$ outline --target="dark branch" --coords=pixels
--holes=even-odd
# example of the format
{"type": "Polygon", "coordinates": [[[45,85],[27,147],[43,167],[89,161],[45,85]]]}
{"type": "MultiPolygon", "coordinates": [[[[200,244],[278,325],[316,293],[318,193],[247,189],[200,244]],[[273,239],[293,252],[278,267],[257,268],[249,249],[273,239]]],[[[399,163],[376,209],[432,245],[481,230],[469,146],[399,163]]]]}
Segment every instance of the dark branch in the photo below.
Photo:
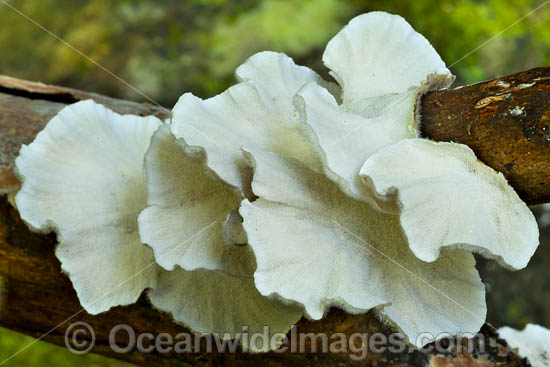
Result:
{"type": "Polygon", "coordinates": [[[502,172],[524,201],[531,205],[550,202],[550,68],[539,68],[491,81],[452,90],[443,90],[430,93],[423,98],[422,109],[422,134],[432,139],[442,141],[452,141],[468,145],[474,150],[479,159],[496,170],[502,172]]]}
{"type": "MultiPolygon", "coordinates": [[[[353,362],[347,354],[309,354],[271,353],[258,355],[205,353],[191,354],[144,354],[136,351],[126,354],[115,354],[109,346],[109,332],[116,324],[129,324],[138,334],[148,332],[157,335],[165,331],[173,336],[186,329],[173,323],[169,315],[152,310],[144,299],[129,307],[119,307],[97,316],[91,316],[82,310],[69,280],[61,272],[59,263],[54,254],[55,237],[32,234],[21,221],[16,211],[8,203],[8,195],[0,198],[0,325],[37,337],[49,332],[43,339],[64,346],[64,333],[71,322],[84,321],[92,325],[96,333],[96,345],[94,352],[146,366],[202,365],[207,366],[369,366],[373,365],[388,366],[423,365],[450,366],[492,366],[498,363],[511,367],[525,364],[497,340],[490,330],[483,331],[494,345],[477,356],[467,353],[441,355],[416,351],[396,354],[369,354],[367,361],[353,362]]],[[[530,204],[550,201],[550,104],[550,68],[534,70],[508,77],[459,89],[432,92],[424,97],[422,105],[423,120],[422,129],[424,135],[433,139],[465,143],[474,149],[481,160],[498,170],[502,171],[522,197],[530,204]]],[[[139,104],[75,90],[5,77],[0,78],[0,195],[16,192],[18,183],[12,171],[13,163],[21,145],[30,143],[38,132],[66,103],[91,98],[118,112],[145,115],[154,114],[162,118],[167,117],[167,111],[147,104],[139,104]]],[[[324,320],[317,322],[299,321],[298,332],[363,333],[390,332],[372,314],[353,316],[333,309],[324,320]]]]}

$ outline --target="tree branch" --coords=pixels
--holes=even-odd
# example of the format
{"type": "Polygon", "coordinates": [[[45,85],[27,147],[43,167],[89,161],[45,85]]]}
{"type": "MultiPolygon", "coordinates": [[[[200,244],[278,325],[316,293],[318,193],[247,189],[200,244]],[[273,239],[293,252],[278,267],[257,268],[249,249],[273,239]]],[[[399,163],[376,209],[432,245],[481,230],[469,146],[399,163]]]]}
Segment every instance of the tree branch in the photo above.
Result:
{"type": "MultiPolygon", "coordinates": [[[[21,221],[16,210],[8,204],[8,195],[0,198],[0,325],[37,337],[56,344],[64,345],[64,332],[73,321],[88,322],[96,332],[96,345],[93,352],[145,366],[161,366],[199,365],[210,366],[336,366],[373,365],[396,366],[492,366],[500,363],[509,366],[523,366],[524,362],[497,340],[492,330],[483,330],[492,345],[478,355],[465,353],[443,354],[416,352],[369,354],[365,361],[355,363],[347,353],[309,354],[278,353],[252,354],[187,353],[183,354],[146,354],[135,351],[125,354],[117,354],[109,346],[109,332],[116,324],[129,324],[137,334],[147,332],[157,335],[165,331],[173,336],[186,329],[173,323],[169,315],[153,310],[144,299],[129,307],[118,307],[94,317],[82,310],[69,279],[61,273],[59,262],[54,255],[55,237],[30,233],[21,221]]],[[[422,107],[422,130],[424,135],[436,140],[456,141],[470,145],[484,162],[503,172],[522,197],[532,204],[550,200],[550,144],[548,132],[550,122],[550,68],[529,71],[495,81],[478,84],[460,89],[432,92],[424,97],[422,107]]],[[[167,110],[149,105],[114,99],[95,94],[0,76],[0,194],[13,194],[19,185],[12,171],[13,163],[21,145],[30,143],[51,117],[67,104],[90,98],[118,112],[167,117],[167,110]]],[[[354,316],[334,309],[324,319],[317,322],[299,321],[298,332],[361,333],[391,332],[371,314],[354,316]]]]}
{"type": "Polygon", "coordinates": [[[452,141],[468,145],[473,149],[479,159],[496,170],[502,172],[524,201],[531,205],[550,202],[550,67],[534,69],[495,80],[452,90],[443,90],[430,93],[423,98],[422,109],[422,132],[425,136],[438,141],[452,141]]]}

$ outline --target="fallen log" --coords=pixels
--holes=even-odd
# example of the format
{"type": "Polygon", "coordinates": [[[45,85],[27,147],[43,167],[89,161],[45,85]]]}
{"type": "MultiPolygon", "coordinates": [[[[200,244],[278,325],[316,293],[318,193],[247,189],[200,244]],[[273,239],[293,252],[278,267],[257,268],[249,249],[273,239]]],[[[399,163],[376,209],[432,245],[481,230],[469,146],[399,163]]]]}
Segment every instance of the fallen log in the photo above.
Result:
{"type": "MultiPolygon", "coordinates": [[[[90,351],[144,366],[310,366],[492,366],[497,365],[522,366],[526,363],[505,345],[488,326],[483,329],[484,350],[442,352],[409,350],[398,353],[369,353],[364,360],[356,361],[352,353],[294,353],[290,352],[259,354],[203,352],[191,353],[143,353],[135,349],[125,353],[117,353],[109,344],[109,334],[115,325],[128,324],[137,334],[149,333],[156,335],[167,333],[174,337],[179,333],[187,333],[186,329],[173,323],[170,315],[153,310],[143,298],[133,306],[115,308],[103,314],[92,316],[83,311],[68,278],[61,273],[60,265],[54,254],[55,237],[31,233],[21,221],[16,210],[9,203],[9,199],[18,188],[18,182],[13,173],[13,162],[22,144],[30,143],[51,117],[67,104],[91,98],[120,113],[168,117],[169,111],[160,107],[115,99],[91,93],[0,76],[0,195],[0,262],[0,325],[60,345],[65,345],[65,333],[75,321],[86,322],[95,331],[95,347],[90,351]]],[[[422,98],[422,135],[435,140],[460,142],[469,145],[483,162],[502,172],[524,200],[530,204],[550,202],[550,68],[540,68],[503,78],[457,89],[431,92],[422,98]]],[[[313,322],[302,319],[297,326],[299,333],[342,333],[349,337],[354,333],[387,334],[392,332],[370,313],[365,315],[351,315],[333,309],[324,320],[313,322]]],[[[123,333],[116,336],[121,345],[128,342],[123,333]]],[[[81,335],[82,342],[91,342],[91,335],[81,335]]],[[[311,350],[312,344],[310,339],[305,346],[305,351],[311,350]]]]}
{"type": "Polygon", "coordinates": [[[424,136],[439,141],[452,141],[468,145],[476,154],[479,159],[496,170],[502,172],[524,201],[531,205],[550,201],[550,67],[534,69],[502,78],[457,89],[436,91],[426,95],[422,102],[422,132],[424,136]]]}

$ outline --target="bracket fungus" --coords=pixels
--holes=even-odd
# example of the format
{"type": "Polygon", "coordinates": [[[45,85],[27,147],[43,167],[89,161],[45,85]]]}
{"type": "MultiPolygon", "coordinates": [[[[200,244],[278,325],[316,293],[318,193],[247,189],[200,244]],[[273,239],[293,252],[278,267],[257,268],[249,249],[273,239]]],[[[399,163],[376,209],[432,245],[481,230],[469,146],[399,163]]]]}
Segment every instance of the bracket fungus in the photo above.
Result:
{"type": "MultiPolygon", "coordinates": [[[[409,342],[421,348],[417,335],[427,332],[435,336],[445,333],[477,332],[486,320],[485,290],[470,252],[477,252],[516,270],[525,267],[538,245],[538,230],[533,215],[501,175],[477,160],[470,148],[456,143],[437,143],[420,138],[418,100],[425,91],[449,86],[454,78],[430,43],[401,17],[375,11],[356,17],[329,42],[322,59],[338,83],[323,81],[320,76],[281,53],[261,52],[249,58],[236,72],[239,83],[207,101],[185,93],[175,105],[171,120],[164,123],[152,117],[120,116],[89,100],[69,106],[54,117],[31,145],[23,147],[15,164],[24,184],[15,201],[23,219],[36,230],[56,229],[59,245],[56,252],[73,283],[83,307],[90,313],[102,312],[113,306],[133,303],[146,288],[153,306],[172,313],[175,319],[198,332],[219,332],[233,338],[245,324],[252,333],[267,325],[272,333],[285,332],[302,316],[320,320],[331,305],[355,314],[372,310],[404,333],[409,342]]],[[[251,345],[250,351],[270,350],[278,345],[251,345]]]]}
{"type": "MultiPolygon", "coordinates": [[[[200,333],[218,332],[223,339],[233,338],[246,324],[250,333],[262,332],[264,325],[268,325],[272,333],[285,332],[301,317],[301,309],[264,297],[256,290],[252,276],[255,260],[245,248],[224,244],[221,223],[214,221],[197,234],[179,242],[179,248],[153,253],[153,249],[141,243],[138,226],[148,229],[138,217],[151,201],[158,205],[154,188],[155,176],[146,181],[143,156],[155,156],[160,145],[165,156],[159,157],[158,165],[165,164],[167,169],[174,168],[173,159],[182,158],[177,144],[167,135],[168,127],[155,117],[121,116],[92,101],[82,101],[66,107],[48,123],[32,144],[23,147],[15,163],[23,184],[15,199],[22,217],[32,229],[43,231],[53,229],[57,232],[59,244],[56,253],[73,284],[83,308],[93,315],[117,306],[134,303],[145,289],[149,289],[148,296],[154,307],[172,313],[177,321],[200,333]],[[186,266],[172,271],[163,270],[160,264],[172,270],[171,258],[179,258],[177,263],[186,266]],[[191,251],[193,255],[185,258],[185,251],[191,251]]],[[[180,216],[177,223],[168,215],[160,215],[156,222],[167,234],[165,241],[178,237],[181,227],[201,225],[210,208],[203,204],[196,213],[189,204],[189,218],[180,216]]],[[[201,171],[193,184],[197,190],[177,190],[177,177],[163,183],[177,195],[181,195],[180,202],[191,195],[198,195],[216,185],[209,182],[211,178],[201,171]]],[[[200,163],[200,157],[184,156],[180,164],[189,175],[200,163]]],[[[276,346],[262,345],[263,340],[257,340],[258,345],[242,345],[250,351],[262,351],[276,346]]],[[[152,171],[164,178],[166,173],[156,166],[148,170],[150,178],[152,171]]],[[[220,206],[229,199],[220,200],[220,206]]]]}
{"type": "Polygon", "coordinates": [[[521,331],[508,327],[503,327],[498,330],[499,336],[505,340],[511,348],[517,348],[520,356],[524,358],[527,358],[533,367],[550,367],[550,330],[544,327],[534,324],[527,324],[523,330],[521,331]]]}

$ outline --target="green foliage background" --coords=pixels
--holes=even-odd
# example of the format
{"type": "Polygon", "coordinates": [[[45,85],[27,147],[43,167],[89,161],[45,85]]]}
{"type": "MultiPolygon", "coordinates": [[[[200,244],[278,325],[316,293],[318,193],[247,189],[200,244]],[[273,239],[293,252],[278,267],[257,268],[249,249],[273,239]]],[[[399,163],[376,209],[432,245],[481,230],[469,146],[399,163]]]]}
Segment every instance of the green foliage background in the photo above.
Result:
{"type": "MultiPolygon", "coordinates": [[[[234,82],[233,70],[254,52],[265,50],[281,51],[291,55],[298,63],[310,66],[326,76],[321,57],[326,42],[355,15],[372,10],[382,10],[402,15],[421,33],[429,39],[458,78],[455,85],[470,83],[550,64],[550,3],[508,29],[516,21],[544,2],[540,0],[417,0],[413,1],[393,0],[241,0],[237,1],[223,0],[11,0],[13,6],[164,106],[171,107],[182,93],[190,91],[201,97],[210,97],[222,91],[234,82]],[[495,36],[499,35],[475,52],[469,53],[495,36]]],[[[15,12],[0,4],[0,74],[73,87],[143,102],[144,98],[15,12]]],[[[96,356],[77,357],[62,349],[43,343],[37,343],[4,366],[123,366],[120,362],[109,361],[96,356]]],[[[33,339],[0,329],[0,363],[33,339]]],[[[524,315],[523,300],[512,300],[506,307],[509,324],[521,325],[530,320],[524,315]]]]}
{"type": "MultiPolygon", "coordinates": [[[[185,1],[167,0],[44,0],[34,1],[12,0],[12,4],[28,16],[163,105],[171,107],[183,92],[190,91],[202,97],[214,96],[232,83],[234,69],[253,53],[263,50],[283,51],[302,63],[323,72],[321,57],[326,42],[355,15],[372,10],[382,10],[402,15],[419,31],[431,41],[449,66],[541,4],[542,0],[434,0],[368,0],[189,0],[185,1]]],[[[144,99],[117,80],[5,6],[0,6],[0,72],[29,79],[71,86],[126,98],[144,99]]],[[[460,83],[470,83],[550,63],[550,5],[540,9],[452,67],[460,83]]]]}

